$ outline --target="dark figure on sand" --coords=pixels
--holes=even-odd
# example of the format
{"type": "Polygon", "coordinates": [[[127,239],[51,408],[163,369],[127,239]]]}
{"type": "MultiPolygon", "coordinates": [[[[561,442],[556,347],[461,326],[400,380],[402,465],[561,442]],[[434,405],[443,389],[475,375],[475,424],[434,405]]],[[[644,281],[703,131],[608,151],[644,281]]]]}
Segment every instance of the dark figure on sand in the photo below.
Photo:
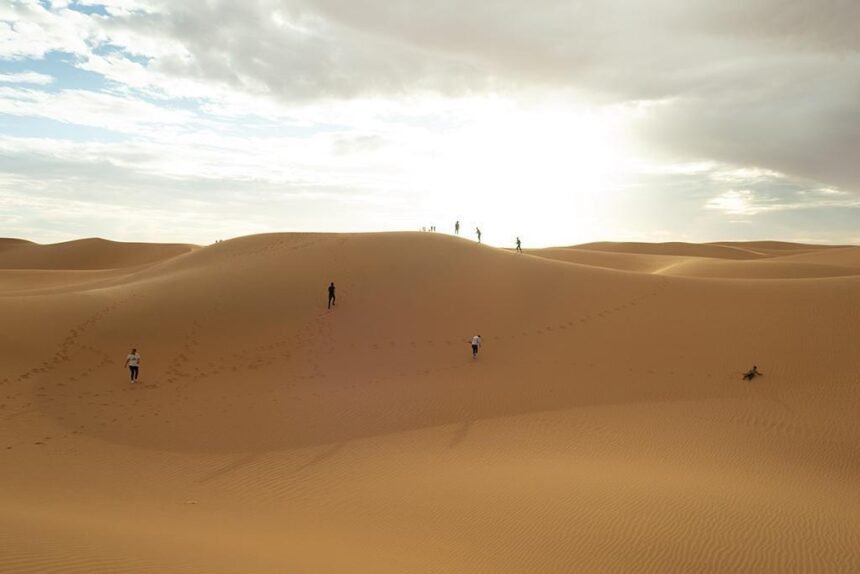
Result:
{"type": "Polygon", "coordinates": [[[753,366],[752,369],[743,374],[743,380],[749,380],[751,381],[754,377],[763,375],[763,373],[759,372],[757,368],[757,366],[753,366]]]}
{"type": "Polygon", "coordinates": [[[331,309],[332,306],[335,305],[336,296],[335,295],[335,286],[333,282],[331,282],[328,288],[328,309],[331,309]]]}
{"type": "Polygon", "coordinates": [[[137,382],[140,362],[140,355],[134,347],[127,356],[124,366],[129,368],[130,372],[130,382],[133,384],[137,382]]]}
{"type": "Polygon", "coordinates": [[[458,219],[455,223],[454,229],[455,231],[455,235],[459,235],[460,225],[460,223],[458,219]]]}
{"type": "Polygon", "coordinates": [[[516,240],[516,252],[522,253],[521,245],[521,241],[519,237],[517,237],[516,240]]]}
{"type": "Polygon", "coordinates": [[[476,232],[478,243],[481,243],[481,236],[482,234],[480,228],[476,227],[476,232]]]}

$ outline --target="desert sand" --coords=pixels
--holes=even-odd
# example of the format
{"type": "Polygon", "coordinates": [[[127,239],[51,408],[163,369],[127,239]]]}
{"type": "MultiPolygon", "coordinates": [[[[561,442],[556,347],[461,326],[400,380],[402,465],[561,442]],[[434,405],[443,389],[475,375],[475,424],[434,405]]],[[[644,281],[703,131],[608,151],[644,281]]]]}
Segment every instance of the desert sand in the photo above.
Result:
{"type": "Polygon", "coordinates": [[[514,253],[435,233],[277,234],[244,237],[209,246],[125,244],[89,239],[50,246],[0,239],[0,572],[547,573],[594,572],[860,572],[860,247],[828,247],[771,242],[706,244],[594,244],[514,253]],[[140,383],[131,386],[123,362],[132,346],[142,353],[140,383]],[[326,310],[326,286],[333,280],[339,289],[336,309],[326,310]],[[468,340],[479,332],[485,345],[473,361],[468,340]],[[744,383],[740,374],[755,363],[765,376],[744,383]]]}

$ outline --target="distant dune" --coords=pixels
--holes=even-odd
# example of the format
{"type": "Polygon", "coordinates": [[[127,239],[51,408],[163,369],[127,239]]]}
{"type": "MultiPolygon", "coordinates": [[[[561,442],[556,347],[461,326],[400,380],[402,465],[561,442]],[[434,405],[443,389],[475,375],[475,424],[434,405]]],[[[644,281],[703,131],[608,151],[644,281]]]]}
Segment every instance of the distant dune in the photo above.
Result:
{"type": "Polygon", "coordinates": [[[239,238],[208,246],[131,244],[86,240],[50,245],[0,239],[0,459],[0,572],[846,572],[860,572],[860,267],[860,247],[795,245],[776,242],[693,244],[601,243],[514,253],[439,234],[387,233],[379,234],[272,234],[239,238]],[[122,362],[133,345],[142,352],[141,382],[131,386],[122,362]],[[337,306],[326,310],[326,285],[337,283],[337,306]],[[765,376],[745,383],[740,374],[755,363],[765,376]],[[473,361],[468,340],[479,332],[485,344],[473,361]]]}
{"type": "Polygon", "coordinates": [[[697,245],[682,243],[655,244],[603,243],[588,244],[575,247],[529,250],[530,254],[552,259],[604,268],[647,273],[694,277],[749,279],[812,278],[851,276],[860,274],[860,251],[857,247],[815,246],[775,242],[752,242],[697,245]]]}
{"type": "Polygon", "coordinates": [[[166,259],[195,250],[196,246],[181,244],[163,244],[121,243],[94,238],[47,245],[41,245],[26,241],[0,238],[0,269],[67,269],[81,270],[108,269],[133,267],[166,259]]]}
{"type": "Polygon", "coordinates": [[[811,245],[772,241],[760,241],[756,242],[720,242],[701,244],[697,244],[678,242],[655,243],[619,242],[601,242],[578,245],[577,249],[645,255],[645,254],[658,255],[689,256],[699,258],[740,259],[755,259],[801,253],[819,253],[834,249],[839,249],[847,246],[811,245]]]}

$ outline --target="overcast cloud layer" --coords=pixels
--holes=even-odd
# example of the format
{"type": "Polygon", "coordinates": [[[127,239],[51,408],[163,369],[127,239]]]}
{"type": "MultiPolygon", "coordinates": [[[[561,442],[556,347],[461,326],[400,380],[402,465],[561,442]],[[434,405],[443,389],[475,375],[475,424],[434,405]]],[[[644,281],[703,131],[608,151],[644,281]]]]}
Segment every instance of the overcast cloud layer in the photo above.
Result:
{"type": "Polygon", "coordinates": [[[600,239],[699,240],[766,238],[860,243],[860,3],[850,0],[749,0],[740,4],[711,0],[593,0],[477,1],[289,0],[210,1],[114,0],[69,2],[32,0],[0,3],[0,233],[46,241],[93,235],[130,239],[207,241],[235,234],[288,229],[407,229],[459,219],[491,228],[490,241],[506,244],[517,232],[541,244],[600,239]]]}

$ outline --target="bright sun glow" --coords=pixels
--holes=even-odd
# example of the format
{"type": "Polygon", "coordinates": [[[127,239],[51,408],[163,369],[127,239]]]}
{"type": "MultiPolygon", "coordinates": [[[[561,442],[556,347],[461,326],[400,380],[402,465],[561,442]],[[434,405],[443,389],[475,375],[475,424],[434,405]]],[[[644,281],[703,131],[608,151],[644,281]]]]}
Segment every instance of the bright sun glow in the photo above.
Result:
{"type": "Polygon", "coordinates": [[[475,115],[479,118],[446,136],[441,154],[429,162],[425,176],[431,211],[465,219],[470,233],[475,225],[483,225],[490,243],[506,245],[517,235],[529,230],[530,245],[550,244],[557,239],[588,236],[591,224],[589,215],[595,204],[607,190],[609,181],[622,165],[625,153],[618,132],[618,119],[608,115],[568,109],[522,109],[506,103],[492,103],[475,115]]]}

